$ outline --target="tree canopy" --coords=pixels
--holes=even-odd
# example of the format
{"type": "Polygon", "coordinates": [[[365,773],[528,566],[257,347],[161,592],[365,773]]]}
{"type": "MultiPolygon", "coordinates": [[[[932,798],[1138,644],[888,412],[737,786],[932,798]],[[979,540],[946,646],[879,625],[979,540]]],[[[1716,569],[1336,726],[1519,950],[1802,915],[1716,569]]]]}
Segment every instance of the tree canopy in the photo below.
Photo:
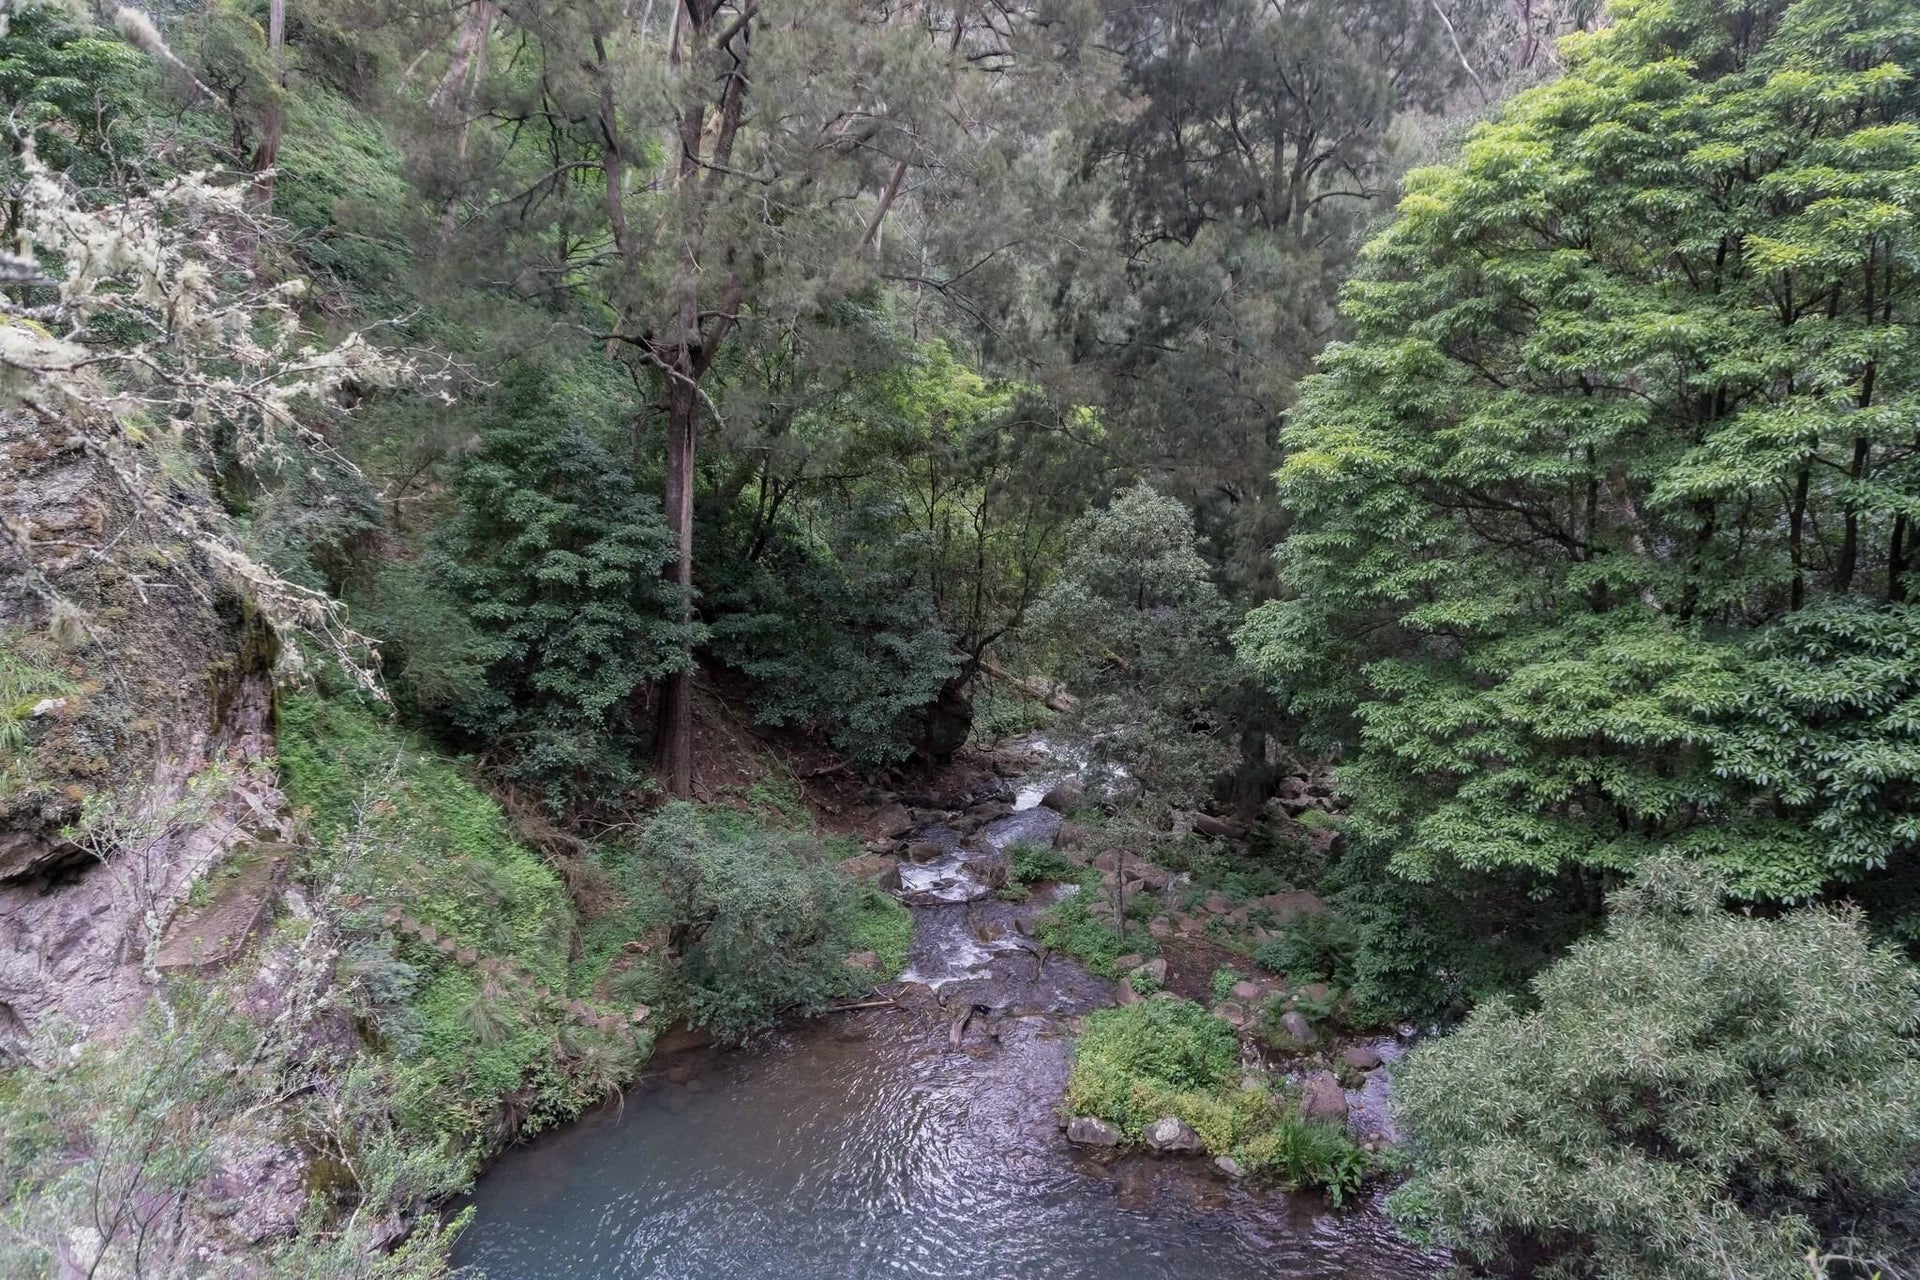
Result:
{"type": "Polygon", "coordinates": [[[1907,4],[1822,0],[1753,4],[1634,0],[1602,31],[1568,37],[1564,77],[1518,95],[1470,136],[1457,162],[1411,173],[1393,225],[1369,246],[1343,305],[1355,336],[1328,349],[1288,423],[1278,484],[1298,526],[1278,551],[1288,598],[1255,611],[1240,634],[1241,650],[1323,734],[1353,741],[1354,834],[1394,847],[1397,868],[1423,878],[1460,866],[1621,871],[1672,845],[1725,868],[1740,893],[1792,899],[1911,855],[1919,745],[1910,715],[1911,588],[1920,389],[1914,334],[1920,298],[1913,177],[1920,160],[1920,16],[1907,4]]]}

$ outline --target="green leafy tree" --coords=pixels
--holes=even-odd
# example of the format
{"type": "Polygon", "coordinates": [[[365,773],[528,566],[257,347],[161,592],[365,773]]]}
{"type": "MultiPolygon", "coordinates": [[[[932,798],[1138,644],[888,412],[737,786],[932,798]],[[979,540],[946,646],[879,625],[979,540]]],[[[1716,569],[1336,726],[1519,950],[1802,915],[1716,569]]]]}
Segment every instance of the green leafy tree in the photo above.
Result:
{"type": "Polygon", "coordinates": [[[43,163],[84,188],[106,181],[117,157],[137,158],[141,150],[141,131],[136,124],[146,60],[138,50],[56,4],[28,4],[0,17],[0,98],[9,105],[6,160],[0,160],[0,190],[6,193],[0,228],[9,240],[21,230],[18,186],[25,176],[17,163],[25,140],[31,139],[43,163]]]}
{"type": "Polygon", "coordinates": [[[1176,803],[1194,804],[1206,797],[1216,776],[1230,761],[1217,704],[1235,677],[1236,665],[1226,644],[1228,611],[1197,549],[1191,514],[1185,506],[1142,483],[1116,496],[1108,508],[1088,514],[1072,527],[1060,572],[1034,610],[1033,628],[1050,639],[1060,657],[1059,672],[1080,702],[1072,718],[1097,760],[1123,765],[1147,792],[1176,803]]]}
{"type": "Polygon", "coordinates": [[[463,654],[487,670],[483,696],[450,709],[456,727],[501,752],[512,774],[540,783],[554,802],[606,803],[639,780],[631,767],[646,727],[644,687],[680,670],[693,635],[679,619],[676,590],[660,576],[673,554],[671,536],[655,499],[636,490],[631,470],[603,444],[610,408],[590,370],[523,367],[505,379],[476,451],[465,462],[457,479],[460,512],[443,531],[433,562],[435,574],[461,604],[478,641],[463,654]]]}
{"type": "Polygon", "coordinates": [[[1886,1259],[1915,1244],[1913,1171],[1920,1156],[1920,976],[1892,950],[1871,944],[1857,910],[1807,907],[1772,920],[1721,909],[1721,884],[1686,862],[1651,863],[1634,885],[1616,894],[1606,932],[1576,945],[1533,983],[1533,1008],[1500,998],[1479,1007],[1458,1031],[1413,1052],[1398,1079],[1397,1110],[1408,1129],[1415,1176],[1396,1196],[1397,1210],[1424,1223],[1437,1240],[1488,1260],[1514,1260],[1535,1275],[1650,1280],[1806,1276],[1810,1254],[1826,1250],[1867,1259],[1886,1259]]]}
{"type": "Polygon", "coordinates": [[[1698,0],[1635,0],[1608,30],[1568,38],[1566,77],[1520,95],[1472,135],[1457,163],[1412,174],[1394,225],[1371,245],[1345,303],[1355,339],[1330,349],[1289,422],[1279,491],[1299,523],[1279,552],[1289,599],[1258,609],[1240,634],[1240,650],[1323,735],[1357,747],[1343,776],[1356,801],[1349,834],[1394,850],[1397,870],[1427,878],[1453,867],[1618,873],[1672,843],[1724,866],[1740,893],[1798,899],[1911,854],[1920,746],[1905,712],[1917,615],[1908,608],[1920,475],[1914,167],[1920,160],[1920,18],[1911,6],[1866,0],[1787,0],[1732,6],[1698,0]]]}

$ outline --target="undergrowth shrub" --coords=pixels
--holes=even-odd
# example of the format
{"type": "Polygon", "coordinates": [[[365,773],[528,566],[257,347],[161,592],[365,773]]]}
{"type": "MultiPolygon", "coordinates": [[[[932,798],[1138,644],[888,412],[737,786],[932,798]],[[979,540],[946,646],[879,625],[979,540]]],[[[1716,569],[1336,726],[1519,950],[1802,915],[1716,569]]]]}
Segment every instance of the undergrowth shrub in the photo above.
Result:
{"type": "Polygon", "coordinates": [[[1064,1104],[1070,1114],[1096,1116],[1118,1126],[1128,1140],[1139,1141],[1146,1127],[1162,1117],[1177,1117],[1192,1128],[1211,1155],[1231,1155],[1249,1175],[1288,1187],[1322,1189],[1338,1204],[1360,1188],[1373,1164],[1339,1125],[1303,1120],[1291,1102],[1258,1077],[1240,1076],[1238,1036],[1229,1025],[1189,1000],[1160,996],[1092,1014],[1076,1046],[1064,1104]]]}
{"type": "Polygon", "coordinates": [[[1143,927],[1129,928],[1124,940],[1111,923],[1093,913],[1089,907],[1090,895],[1100,892],[1097,881],[1061,899],[1036,921],[1035,934],[1050,949],[1074,956],[1091,972],[1110,979],[1120,976],[1114,962],[1123,955],[1136,954],[1150,958],[1159,951],[1156,942],[1143,927]]]}
{"type": "MultiPolygon", "coordinates": [[[[341,975],[360,981],[367,1019],[381,1044],[407,1065],[393,1103],[404,1123],[416,1132],[447,1136],[476,1149],[568,1119],[604,1093],[603,1081],[582,1078],[572,1069],[580,1059],[554,1053],[561,1012],[531,999],[530,983],[564,990],[574,909],[554,870],[513,838],[498,806],[446,759],[435,756],[355,703],[294,692],[281,701],[279,743],[282,786],[322,851],[304,873],[351,903],[341,922],[349,941],[341,975]],[[387,930],[383,917],[394,908],[512,975],[498,982],[437,948],[387,930]]],[[[622,1052],[644,1057],[644,1041],[622,1052]]]]}
{"type": "Polygon", "coordinates": [[[1657,862],[1614,898],[1605,933],[1579,943],[1533,982],[1534,1008],[1503,998],[1483,1004],[1455,1033],[1413,1051],[1399,1077],[1399,1112],[1410,1133],[1414,1178],[1395,1199],[1401,1215],[1423,1224],[1436,1240],[1492,1262],[1514,1251],[1559,1275],[1681,1280],[1711,1275],[1780,1276],[1804,1274],[1809,1253],[1836,1252],[1892,1258],[1916,1245],[1913,1173],[1920,1164],[1920,976],[1894,950],[1872,944],[1856,908],[1812,907],[1767,920],[1721,907],[1723,883],[1681,862],[1657,862]]]}
{"type": "Polygon", "coordinates": [[[885,965],[904,966],[912,920],[903,907],[838,873],[823,842],[803,832],[768,828],[736,811],[676,803],[664,807],[630,838],[601,854],[626,900],[615,924],[600,931],[607,937],[656,937],[664,954],[644,990],[650,1003],[733,1042],[767,1026],[786,1013],[811,1013],[867,989],[879,975],[846,965],[849,954],[873,949],[885,965]]]}

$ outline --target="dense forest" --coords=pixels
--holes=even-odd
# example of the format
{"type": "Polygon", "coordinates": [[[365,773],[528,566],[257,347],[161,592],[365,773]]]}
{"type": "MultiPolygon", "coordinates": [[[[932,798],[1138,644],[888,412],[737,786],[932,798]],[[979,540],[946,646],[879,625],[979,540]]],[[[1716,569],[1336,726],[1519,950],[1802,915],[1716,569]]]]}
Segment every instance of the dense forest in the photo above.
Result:
{"type": "Polygon", "coordinates": [[[820,1013],[900,1003],[923,900],[907,870],[951,854],[1020,919],[1033,967],[1076,965],[1119,1003],[1075,1020],[1060,1142],[1205,1154],[1235,1183],[1360,1202],[1468,1273],[1659,1280],[1920,1275],[1920,7],[1907,0],[255,0],[251,0],[0,0],[0,1277],[449,1276],[475,1210],[448,1208],[501,1151],[620,1097],[681,1039],[738,1044],[820,1013]],[[978,844],[1041,755],[1077,771],[1047,791],[1045,840],[978,844]],[[1363,1141],[1340,1096],[1390,1073],[1396,1138],[1363,1141]],[[1398,1030],[1412,1047],[1388,1073],[1364,1038],[1398,1030]]]}

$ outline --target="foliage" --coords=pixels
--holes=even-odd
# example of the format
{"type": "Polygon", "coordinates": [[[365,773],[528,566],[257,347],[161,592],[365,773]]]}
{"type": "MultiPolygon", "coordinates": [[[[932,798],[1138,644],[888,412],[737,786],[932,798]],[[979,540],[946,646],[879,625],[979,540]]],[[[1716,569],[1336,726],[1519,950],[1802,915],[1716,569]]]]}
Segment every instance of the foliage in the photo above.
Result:
{"type": "Polygon", "coordinates": [[[84,1043],[72,1028],[48,1027],[4,1082],[8,1105],[0,1110],[0,1174],[10,1191],[0,1216],[0,1272],[41,1276],[61,1269],[159,1277],[324,1276],[331,1280],[434,1280],[448,1275],[447,1256],[457,1225],[427,1226],[390,1257],[376,1243],[388,1224],[426,1209],[467,1182],[467,1165],[451,1147],[396,1131],[389,1108],[396,1081],[390,1065],[364,1058],[335,1076],[331,1060],[287,1053],[293,1041],[267,1035],[210,992],[184,991],[171,1002],[149,1004],[126,1039],[117,1045],[84,1043]],[[252,1151],[279,1148],[289,1135],[338,1163],[343,1183],[341,1198],[315,1192],[294,1236],[268,1246],[260,1256],[226,1256],[207,1226],[212,1175],[228,1160],[252,1151]],[[271,1108],[290,1096],[295,1101],[284,1113],[271,1108]]]}
{"type": "Polygon", "coordinates": [[[1278,930],[1278,936],[1260,945],[1255,953],[1255,962],[1271,973],[1287,975],[1291,981],[1330,981],[1344,985],[1351,982],[1357,943],[1352,930],[1343,917],[1330,912],[1298,916],[1278,930]]]}
{"type": "Polygon", "coordinates": [[[918,741],[917,713],[934,700],[959,665],[928,593],[916,582],[913,563],[874,549],[871,542],[891,543],[891,527],[878,512],[854,512],[835,521],[837,547],[810,546],[796,534],[765,536],[757,557],[737,567],[722,559],[714,573],[719,582],[710,594],[714,657],[751,678],[756,718],[763,724],[820,727],[833,745],[857,763],[870,765],[900,760],[918,741]]]}
{"type": "Polygon", "coordinates": [[[572,1115],[593,1098],[552,1068],[557,1009],[540,1007],[521,986],[505,988],[435,948],[409,938],[390,948],[378,944],[386,911],[397,909],[527,981],[564,989],[573,909],[555,872],[514,839],[498,807],[445,759],[434,756],[350,702],[297,693],[282,700],[279,737],[282,785],[327,853],[313,874],[326,876],[340,894],[362,902],[348,929],[362,939],[355,970],[369,983],[367,1016],[410,1067],[399,1106],[405,1122],[418,1131],[449,1134],[464,1144],[497,1140],[499,1126],[526,1133],[572,1115]],[[499,1101],[532,1082],[523,1114],[502,1115],[499,1101]]]}
{"type": "Polygon", "coordinates": [[[1230,1026],[1190,1000],[1155,998],[1112,1009],[1098,1010],[1088,1016],[1085,1031],[1077,1043],[1065,1103],[1072,1113],[1099,1116],[1117,1123],[1129,1137],[1137,1140],[1145,1126],[1165,1115],[1179,1115],[1200,1130],[1202,1125],[1180,1111],[1181,1104],[1198,1105],[1184,1095],[1210,1095],[1221,1090],[1239,1064],[1239,1040],[1230,1026]]]}
{"type": "Polygon", "coordinates": [[[1068,725],[1088,739],[1095,764],[1119,764],[1149,793],[1180,805],[1202,801],[1228,760],[1215,705],[1235,670],[1226,648],[1226,607],[1197,550],[1189,511],[1143,484],[1117,495],[1106,509],[1083,516],[1070,530],[1066,559],[1033,613],[1033,629],[1052,638],[1061,659],[1058,671],[1080,702],[1068,725]]]}
{"type": "Polygon", "coordinates": [[[1239,1039],[1231,1027],[1191,1001],[1161,995],[1088,1015],[1085,1031],[1077,1042],[1063,1106],[1073,1115],[1094,1115],[1117,1125],[1129,1140],[1138,1141],[1147,1125],[1170,1115],[1191,1125],[1210,1153],[1232,1155],[1250,1175],[1270,1179],[1287,1187],[1323,1189],[1338,1203],[1357,1190],[1371,1167],[1366,1155],[1339,1126],[1308,1122],[1257,1079],[1239,1079],[1239,1039]]]}
{"type": "MultiPolygon", "coordinates": [[[[75,175],[56,174],[24,133],[6,199],[11,241],[0,261],[0,405],[63,426],[97,459],[119,490],[157,528],[150,545],[172,563],[211,569],[280,629],[313,636],[328,657],[363,688],[376,689],[366,638],[349,628],[337,600],[274,573],[245,554],[229,521],[205,499],[206,473],[219,461],[257,472],[332,454],[332,444],[308,417],[317,405],[341,402],[357,390],[432,383],[418,359],[376,347],[361,330],[323,346],[304,330],[296,306],[305,282],[272,279],[258,269],[253,247],[275,227],[247,202],[248,185],[223,182],[208,172],[169,173],[147,156],[121,158],[106,190],[81,191],[75,175]]],[[[23,566],[28,588],[51,607],[70,608],[46,577],[22,528],[0,522],[0,540],[23,566]]],[[[165,63],[181,66],[148,19],[126,8],[121,24],[128,39],[165,63]]],[[[283,661],[298,660],[301,646],[284,645],[283,661]]]]}
{"type": "Polygon", "coordinates": [[[879,966],[873,977],[883,981],[895,978],[906,969],[915,929],[913,913],[891,895],[863,885],[857,895],[857,912],[852,925],[853,946],[857,950],[874,952],[879,959],[879,966]]]}
{"type": "Polygon", "coordinates": [[[6,752],[10,766],[1,776],[11,772],[11,765],[27,743],[27,722],[36,706],[46,699],[73,696],[79,693],[79,685],[59,672],[47,666],[26,651],[24,637],[0,634],[0,752],[6,752]]]}
{"type": "Polygon", "coordinates": [[[1020,840],[1006,849],[1010,881],[1023,885],[1031,885],[1048,882],[1085,884],[1090,878],[1087,868],[1053,847],[1020,840]]]}
{"type": "Polygon", "coordinates": [[[1896,1224],[1920,1149],[1920,977],[1892,951],[1871,945],[1854,908],[1805,908],[1770,919],[1720,909],[1721,884],[1678,861],[1664,859],[1615,896],[1605,933],[1576,945],[1532,984],[1537,1008],[1502,998],[1483,1003],[1459,1030],[1410,1054],[1397,1088],[1416,1175],[1400,1200],[1444,1242],[1490,1258],[1512,1245],[1555,1262],[1549,1274],[1637,1277],[1791,1276],[1810,1251],[1857,1231],[1870,1249],[1887,1246],[1874,1230],[1896,1224]]]}
{"type": "MultiPolygon", "coordinates": [[[[7,159],[0,161],[0,182],[10,186],[22,176],[17,162],[22,138],[28,138],[47,166],[85,188],[108,180],[115,161],[137,155],[140,135],[136,124],[145,61],[136,49],[81,20],[61,4],[30,4],[4,15],[5,29],[0,31],[0,100],[10,104],[7,159]]],[[[15,210],[10,208],[1,227],[9,240],[18,229],[15,210]]]]}
{"type": "Polygon", "coordinates": [[[1697,0],[1638,0],[1606,30],[1569,39],[1566,77],[1518,96],[1472,134],[1458,162],[1412,174],[1393,226],[1374,242],[1344,304],[1355,338],[1329,350],[1287,425],[1280,494],[1299,523],[1279,551],[1290,599],[1257,609],[1240,634],[1240,651],[1319,732],[1358,745],[1340,776],[1354,798],[1348,838],[1393,851],[1396,870],[1425,879],[1467,868],[1624,871],[1673,843],[1724,868],[1747,896],[1798,899],[1902,855],[1913,839],[1911,729],[1904,717],[1915,616],[1904,601],[1913,543],[1916,265],[1908,181],[1920,152],[1920,21],[1909,7],[1859,0],[1778,0],[1734,7],[1697,0]]]}
{"type": "Polygon", "coordinates": [[[690,633],[679,623],[676,596],[660,575],[672,554],[670,534],[653,499],[636,491],[631,470],[601,442],[618,427],[609,370],[521,366],[510,370],[496,390],[476,450],[463,462],[457,483],[462,506],[435,546],[434,571],[462,606],[479,641],[470,655],[486,665],[483,697],[448,709],[457,730],[495,745],[508,759],[508,775],[538,783],[554,805],[611,801],[639,781],[631,763],[640,732],[634,721],[640,687],[682,668],[690,633]]]}
{"type": "Polygon", "coordinates": [[[1050,949],[1073,956],[1095,974],[1109,978],[1120,977],[1114,962],[1123,955],[1134,954],[1150,957],[1157,952],[1157,943],[1143,930],[1133,929],[1123,938],[1112,923],[1089,910],[1089,897],[1100,892],[1096,883],[1063,897],[1036,921],[1035,935],[1050,949]]]}
{"type": "Polygon", "coordinates": [[[1305,1120],[1290,1112],[1237,1147],[1235,1157],[1249,1175],[1266,1177],[1289,1189],[1312,1188],[1324,1191],[1337,1207],[1360,1191],[1375,1166],[1366,1151],[1354,1142],[1340,1126],[1305,1120]]]}
{"type": "Polygon", "coordinates": [[[875,975],[846,965],[848,954],[870,949],[880,953],[883,965],[904,964],[912,924],[903,907],[878,903],[871,891],[833,870],[819,842],[806,834],[766,828],[739,814],[673,802],[643,825],[614,863],[633,912],[625,928],[658,928],[664,937],[666,962],[650,1002],[730,1041],[740,1040],[789,1013],[812,1013],[870,987],[875,975]]]}

